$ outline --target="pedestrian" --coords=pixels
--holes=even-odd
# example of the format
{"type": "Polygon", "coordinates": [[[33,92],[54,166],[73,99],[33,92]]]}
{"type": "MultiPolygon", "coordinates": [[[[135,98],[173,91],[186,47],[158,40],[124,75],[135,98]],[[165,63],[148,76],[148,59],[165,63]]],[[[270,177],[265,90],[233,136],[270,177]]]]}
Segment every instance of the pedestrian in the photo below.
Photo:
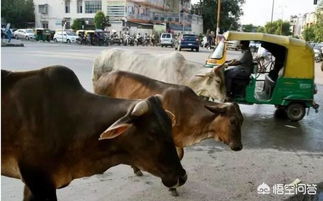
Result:
{"type": "Polygon", "coordinates": [[[6,34],[8,39],[8,43],[10,43],[11,42],[12,34],[10,27],[11,25],[9,22],[6,26],[5,33],[6,34]]]}

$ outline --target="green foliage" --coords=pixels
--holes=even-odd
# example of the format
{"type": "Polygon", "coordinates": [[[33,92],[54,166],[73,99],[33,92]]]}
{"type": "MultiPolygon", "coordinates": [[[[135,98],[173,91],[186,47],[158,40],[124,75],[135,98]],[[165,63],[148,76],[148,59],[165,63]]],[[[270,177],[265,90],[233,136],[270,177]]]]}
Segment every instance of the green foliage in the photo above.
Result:
{"type": "Polygon", "coordinates": [[[247,32],[256,32],[258,28],[258,26],[254,26],[253,24],[245,24],[247,25],[242,25],[242,31],[247,32]]]}
{"type": "Polygon", "coordinates": [[[83,29],[83,26],[85,26],[85,21],[82,19],[75,19],[73,22],[72,26],[71,27],[74,31],[78,30],[83,29]]]}
{"type": "Polygon", "coordinates": [[[102,11],[98,11],[95,16],[94,19],[94,21],[96,29],[104,29],[105,25],[105,15],[102,11]]]}
{"type": "Polygon", "coordinates": [[[305,28],[302,34],[304,39],[304,40],[309,41],[313,41],[315,40],[314,27],[312,26],[305,28]]]}
{"type": "Polygon", "coordinates": [[[323,40],[323,7],[320,13],[319,11],[317,14],[317,22],[314,26],[315,41],[314,39],[314,41],[318,42],[322,42],[323,40]]]}
{"type": "Polygon", "coordinates": [[[4,18],[7,23],[11,23],[12,27],[19,28],[25,28],[33,26],[35,21],[34,8],[33,0],[2,0],[1,3],[1,17],[4,18]]]}
{"type": "Polygon", "coordinates": [[[287,36],[291,35],[290,27],[290,23],[286,21],[278,20],[277,21],[269,22],[263,27],[258,27],[257,32],[269,33],[270,34],[283,35],[287,36]]]}
{"type": "Polygon", "coordinates": [[[309,27],[305,28],[302,34],[303,38],[307,41],[318,42],[322,42],[323,40],[323,1],[321,1],[318,6],[316,11],[316,15],[317,21],[316,19],[316,24],[312,25],[309,27]]]}
{"type": "Polygon", "coordinates": [[[258,32],[265,33],[265,28],[263,26],[259,26],[256,31],[258,32]]]}
{"type": "MultiPolygon", "coordinates": [[[[242,4],[246,1],[244,0],[227,0],[225,1],[221,1],[220,24],[220,32],[224,32],[228,30],[236,30],[240,27],[239,26],[238,22],[241,15],[243,14],[242,9],[242,4]]],[[[217,6],[217,4],[218,0],[199,0],[201,1],[194,5],[192,5],[192,13],[202,15],[203,19],[203,24],[204,32],[206,32],[206,30],[216,30],[217,6]]]]}

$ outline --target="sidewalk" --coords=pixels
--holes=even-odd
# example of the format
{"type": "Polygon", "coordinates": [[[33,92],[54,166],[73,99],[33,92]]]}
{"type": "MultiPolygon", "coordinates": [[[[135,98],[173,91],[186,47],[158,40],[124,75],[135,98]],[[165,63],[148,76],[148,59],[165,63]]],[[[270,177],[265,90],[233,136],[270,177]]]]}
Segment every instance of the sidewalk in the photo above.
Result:
{"type": "Polygon", "coordinates": [[[20,40],[12,39],[11,39],[10,43],[8,43],[8,39],[1,39],[1,47],[24,47],[24,45],[20,40]]]}
{"type": "Polygon", "coordinates": [[[321,69],[322,62],[318,63],[315,63],[315,83],[318,84],[319,84],[323,85],[323,71],[321,69]]]}

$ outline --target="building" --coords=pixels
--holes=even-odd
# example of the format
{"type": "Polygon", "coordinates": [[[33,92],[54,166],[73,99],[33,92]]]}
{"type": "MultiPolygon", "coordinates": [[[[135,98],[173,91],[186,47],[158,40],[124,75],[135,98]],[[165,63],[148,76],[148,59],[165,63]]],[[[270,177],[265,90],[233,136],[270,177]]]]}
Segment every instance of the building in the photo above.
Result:
{"type": "Polygon", "coordinates": [[[191,4],[190,0],[54,0],[34,0],[35,8],[35,21],[36,27],[41,27],[55,30],[58,29],[62,29],[63,25],[68,30],[75,19],[84,19],[87,25],[93,25],[93,21],[96,11],[102,11],[109,17],[111,25],[109,28],[118,31],[128,28],[132,31],[138,31],[151,32],[155,27],[163,25],[168,31],[177,32],[181,32],[183,31],[198,34],[203,33],[203,21],[201,16],[189,14],[191,8],[191,4]]]}
{"type": "Polygon", "coordinates": [[[302,38],[302,33],[304,30],[306,28],[312,25],[316,24],[317,20],[316,13],[314,12],[309,12],[311,13],[307,13],[300,15],[291,16],[290,21],[291,26],[291,30],[294,36],[296,36],[302,38]]]}

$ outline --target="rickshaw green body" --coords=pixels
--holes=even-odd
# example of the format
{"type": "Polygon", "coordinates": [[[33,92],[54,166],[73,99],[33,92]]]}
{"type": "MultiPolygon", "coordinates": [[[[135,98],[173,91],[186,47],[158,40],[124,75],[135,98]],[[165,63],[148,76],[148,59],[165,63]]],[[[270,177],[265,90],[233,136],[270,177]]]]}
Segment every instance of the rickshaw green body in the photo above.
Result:
{"type": "Polygon", "coordinates": [[[293,102],[303,103],[307,107],[312,107],[314,103],[313,100],[313,96],[315,89],[314,85],[313,80],[309,79],[289,78],[278,78],[272,93],[271,97],[267,99],[263,99],[255,95],[256,85],[256,78],[252,77],[246,89],[245,97],[241,98],[236,98],[235,101],[237,102],[249,104],[273,104],[277,106],[287,106],[293,102]]]}
{"type": "MultiPolygon", "coordinates": [[[[272,104],[281,108],[287,108],[290,104],[295,103],[301,104],[306,108],[312,107],[316,109],[319,107],[314,101],[314,95],[316,92],[316,87],[314,81],[314,54],[312,49],[305,41],[289,37],[269,34],[259,33],[235,32],[225,32],[224,36],[226,41],[232,40],[245,41],[254,41],[265,42],[281,46],[286,48],[286,54],[284,63],[282,69],[282,73],[278,76],[277,80],[273,81],[272,87],[269,96],[262,96],[263,93],[256,91],[257,82],[266,81],[266,79],[260,79],[260,74],[255,71],[250,77],[250,80],[247,86],[243,97],[234,98],[234,102],[249,104],[272,104]]],[[[224,63],[223,58],[227,57],[225,47],[222,57],[213,62],[217,65],[224,63]]],[[[207,63],[204,67],[214,67],[214,64],[207,63]]],[[[256,65],[254,69],[258,69],[256,65]]]]}
{"type": "Polygon", "coordinates": [[[48,29],[47,29],[40,28],[35,30],[36,34],[35,38],[38,42],[40,40],[44,41],[48,41],[48,43],[51,39],[51,31],[48,29]]]}

